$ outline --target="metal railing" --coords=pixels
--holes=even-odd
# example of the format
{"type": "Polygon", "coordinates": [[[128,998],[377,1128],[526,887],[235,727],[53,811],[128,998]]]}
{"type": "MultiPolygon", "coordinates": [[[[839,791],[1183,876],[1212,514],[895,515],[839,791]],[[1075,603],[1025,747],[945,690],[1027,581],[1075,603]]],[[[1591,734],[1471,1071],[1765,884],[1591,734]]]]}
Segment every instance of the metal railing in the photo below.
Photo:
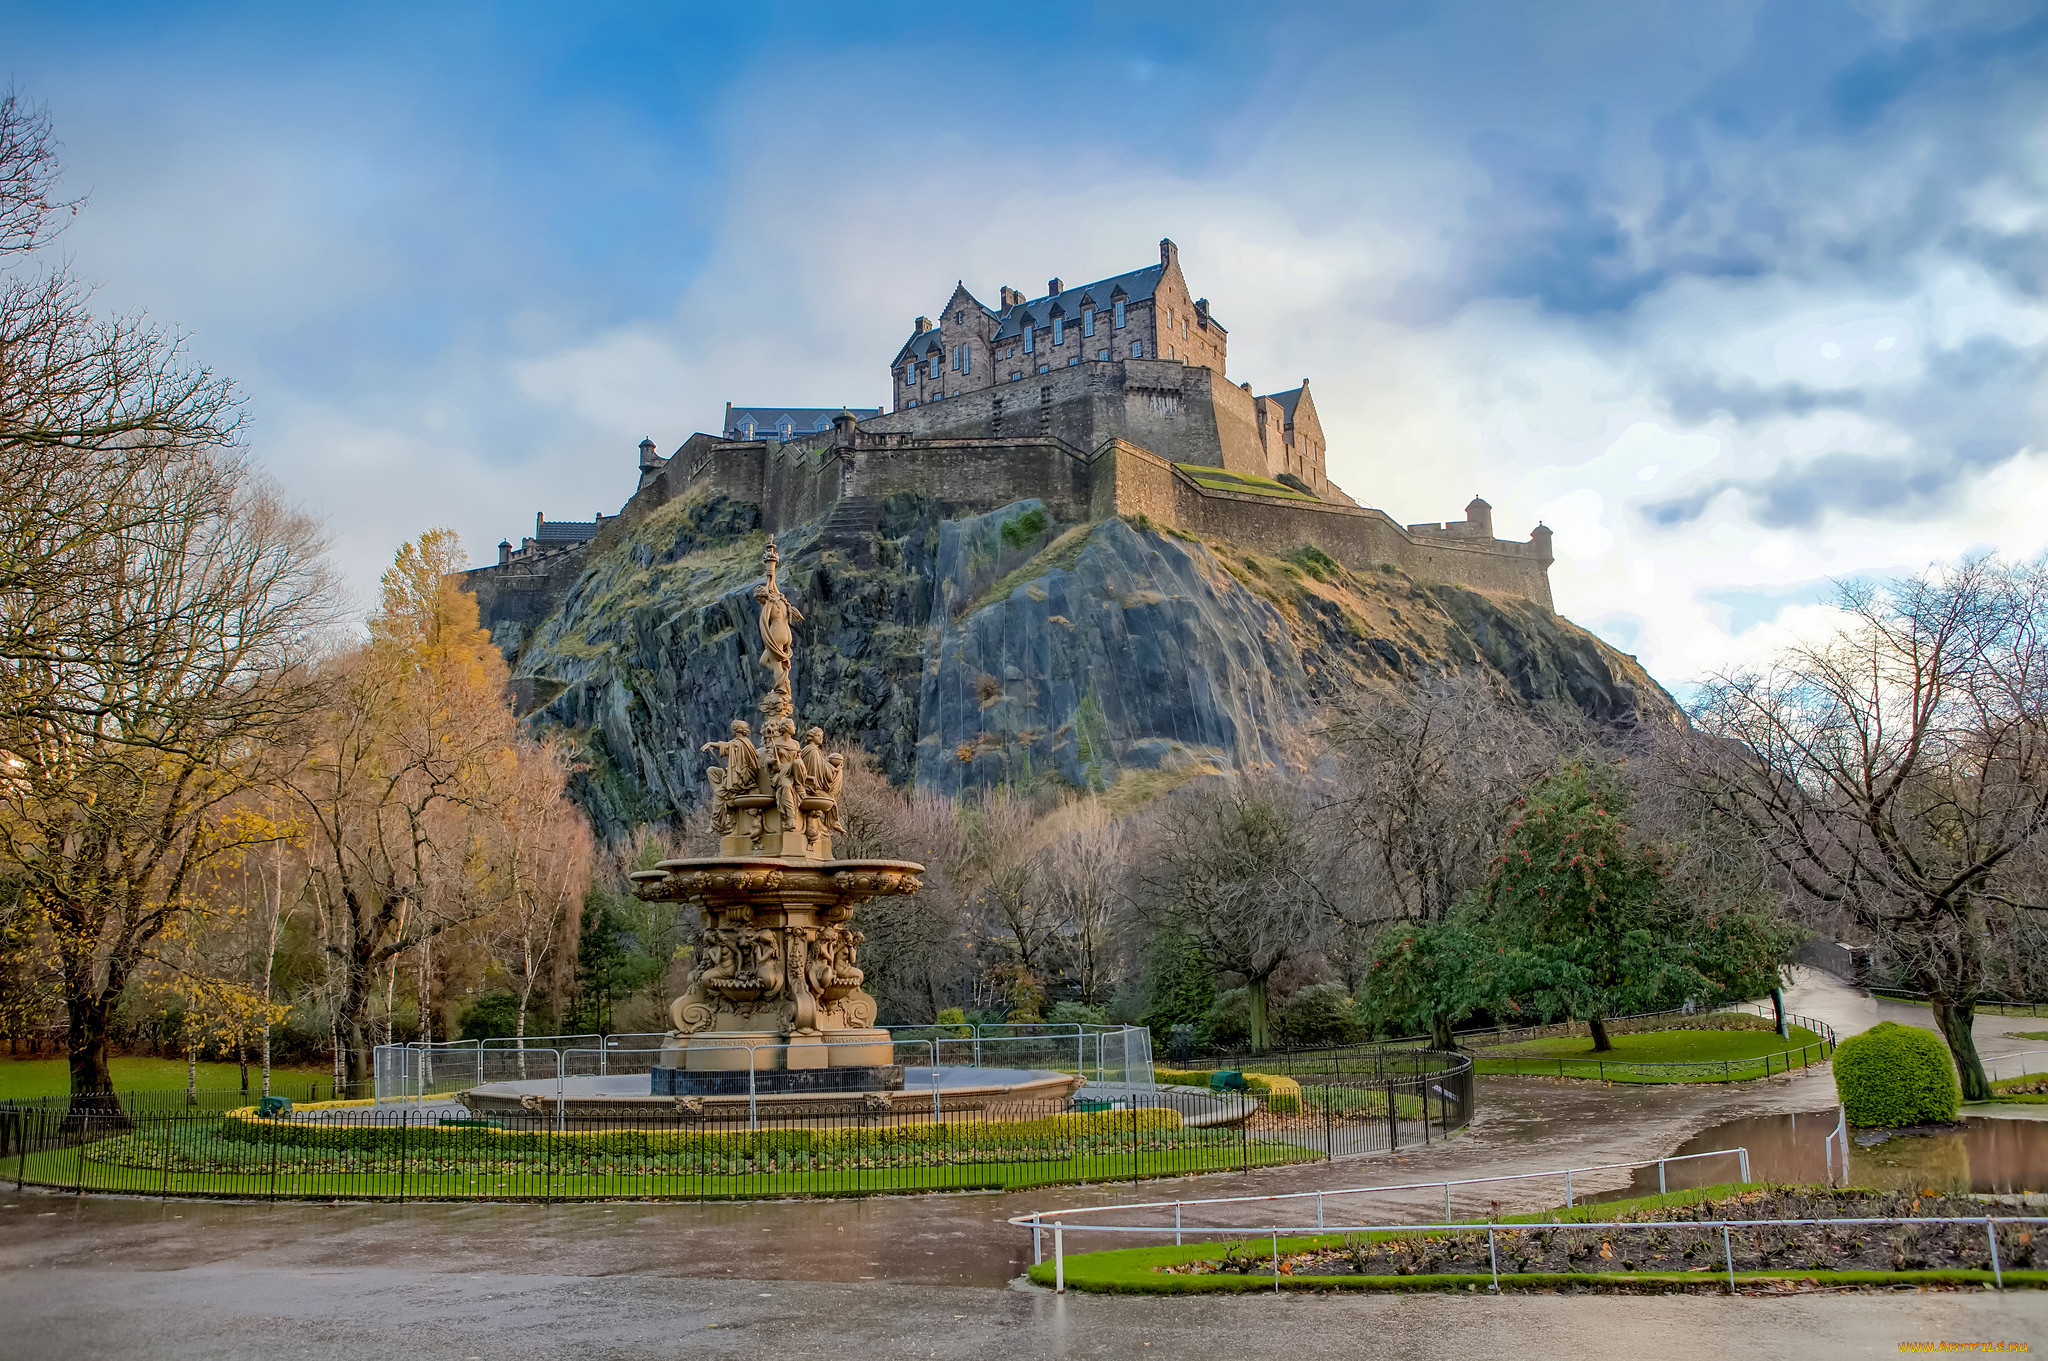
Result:
{"type": "Polygon", "coordinates": [[[1244,1206],[1314,1201],[1316,1206],[1315,1226],[1259,1225],[1259,1232],[1318,1232],[1359,1227],[1327,1224],[1326,1205],[1331,1198],[1437,1190],[1443,1191],[1445,1221],[1451,1217],[1453,1188],[1561,1179],[1566,1207],[1574,1205],[1572,1176],[1596,1172],[1633,1170],[1655,1165],[1658,1169],[1660,1195],[1667,1192],[1667,1164],[1731,1156],[1737,1158],[1741,1183],[1749,1180],[1748,1149],[1741,1147],[1647,1160],[1488,1177],[1378,1185],[1318,1191],[1087,1206],[1013,1216],[1006,1222],[1033,1230],[1033,1264],[1042,1264],[1045,1231],[1052,1231],[1056,1261],[1063,1252],[1064,1230],[1165,1236],[1170,1233],[1176,1246],[1184,1245],[1184,1234],[1243,1232],[1245,1225],[1187,1223],[1187,1213],[1222,1206],[1244,1206]],[[1070,1222],[1082,1215],[1172,1209],[1173,1224],[1107,1224],[1070,1222]]]}
{"type": "MultiPolygon", "coordinates": [[[[545,1056],[577,1055],[579,1064],[569,1075],[608,1075],[618,1070],[609,1056],[623,1052],[660,1050],[669,1037],[666,1033],[546,1036],[378,1046],[372,1059],[377,1102],[413,1101],[486,1083],[554,1076],[538,1067],[545,1056]]],[[[954,1027],[898,1027],[890,1032],[895,1043],[920,1045],[932,1066],[1036,1068],[1075,1073],[1088,1081],[1150,1086],[1154,1082],[1149,1030],[1133,1026],[986,1024],[954,1027]]]]}
{"type": "Polygon", "coordinates": [[[2030,1065],[2032,1060],[2048,1058],[2048,1050],[2032,1050],[2019,1053],[1986,1057],[1979,1055],[1988,1080],[1996,1081],[2025,1076],[2036,1073],[2048,1074],[2048,1068],[2036,1068],[2030,1065]],[[1997,1070],[2002,1065],[2009,1070],[2002,1079],[1997,1070]]]}
{"type": "Polygon", "coordinates": [[[0,1179],[70,1191],[250,1199],[452,1200],[709,1199],[1004,1189],[1234,1172],[1319,1160],[1326,1156],[1317,1142],[1261,1123],[1258,1103],[1231,1093],[1127,1093],[1080,1110],[1065,1098],[1004,1097],[979,1106],[840,1102],[813,1113],[744,1103],[650,1103],[646,1113],[590,1113],[547,1100],[501,1114],[453,1116],[410,1106],[328,1108],[266,1118],[251,1112],[150,1112],[77,1120],[62,1109],[0,1109],[0,1179]]]}

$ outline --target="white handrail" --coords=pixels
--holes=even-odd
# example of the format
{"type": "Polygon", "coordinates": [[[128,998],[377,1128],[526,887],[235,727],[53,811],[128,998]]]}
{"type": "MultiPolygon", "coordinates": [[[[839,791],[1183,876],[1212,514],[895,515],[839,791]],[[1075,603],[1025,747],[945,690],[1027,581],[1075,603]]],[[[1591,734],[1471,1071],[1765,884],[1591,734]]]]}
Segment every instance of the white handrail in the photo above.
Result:
{"type": "Polygon", "coordinates": [[[1118,1232],[1173,1233],[1177,1236],[1186,1229],[1230,1228],[1231,1226],[1186,1225],[1184,1215],[1187,1208],[1316,1199],[1320,1205],[1326,1197],[1443,1188],[1448,1207],[1450,1188],[1563,1177],[1568,1208],[1574,1203],[1570,1177],[1577,1174],[1658,1166],[1662,1188],[1666,1164],[1722,1156],[1738,1157],[1741,1182],[1749,1181],[1749,1157],[1746,1147],[1739,1147],[1629,1162],[1487,1177],[1440,1180],[1302,1192],[1150,1202],[1129,1202],[1033,1212],[1008,1218],[1008,1224],[1033,1229],[1035,1260],[1039,1260],[1040,1235],[1052,1214],[1051,1227],[1064,1225],[1078,1229],[1108,1228],[1118,1232]],[[1068,1224],[1069,1217],[1110,1212],[1171,1208],[1176,1212],[1174,1225],[1106,1226],[1068,1224]]]}

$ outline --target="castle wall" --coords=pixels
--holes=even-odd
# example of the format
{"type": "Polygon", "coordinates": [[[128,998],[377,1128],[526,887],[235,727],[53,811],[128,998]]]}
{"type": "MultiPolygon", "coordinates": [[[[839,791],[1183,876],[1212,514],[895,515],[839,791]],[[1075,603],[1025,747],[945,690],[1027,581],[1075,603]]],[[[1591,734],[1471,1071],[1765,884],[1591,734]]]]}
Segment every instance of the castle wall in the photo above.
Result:
{"type": "Polygon", "coordinates": [[[1548,531],[1540,531],[1527,542],[1480,539],[1438,529],[1436,536],[1413,535],[1380,511],[1349,506],[1304,504],[1203,488],[1148,451],[1117,441],[1096,460],[1096,507],[1119,514],[1143,514],[1152,520],[1277,556],[1313,545],[1354,571],[1369,571],[1390,563],[1420,581],[1451,583],[1529,599],[1554,609],[1547,573],[1550,557],[1548,531]]]}
{"type": "Polygon", "coordinates": [[[1111,438],[1122,438],[1177,462],[1201,463],[1247,473],[1266,473],[1267,460],[1260,443],[1253,397],[1208,369],[1171,361],[1146,359],[1115,362],[1090,361],[931,404],[872,418],[860,423],[861,435],[887,434],[934,440],[1050,436],[1079,449],[1092,450],[1111,438]]]}
{"type": "Polygon", "coordinates": [[[899,446],[857,446],[841,453],[843,494],[873,499],[904,491],[930,497],[948,517],[983,513],[1018,500],[1040,497],[1057,520],[1070,524],[1091,518],[1089,462],[1054,438],[940,440],[899,446]]]}

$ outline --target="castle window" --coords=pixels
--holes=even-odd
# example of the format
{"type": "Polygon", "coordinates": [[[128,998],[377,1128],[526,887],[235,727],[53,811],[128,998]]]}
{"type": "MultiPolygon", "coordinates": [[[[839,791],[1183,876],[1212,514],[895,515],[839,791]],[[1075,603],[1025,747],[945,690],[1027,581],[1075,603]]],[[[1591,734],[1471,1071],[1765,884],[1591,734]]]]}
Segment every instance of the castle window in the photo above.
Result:
{"type": "Polygon", "coordinates": [[[1023,349],[1027,355],[1035,352],[1035,329],[1027,324],[1023,332],[1023,349]]]}
{"type": "Polygon", "coordinates": [[[740,428],[742,439],[749,441],[753,440],[756,428],[754,421],[750,418],[746,418],[741,424],[740,428]]]}
{"type": "Polygon", "coordinates": [[[791,437],[794,431],[793,421],[786,417],[778,423],[777,428],[780,437],[786,441],[791,437]]]}
{"type": "Polygon", "coordinates": [[[1095,333],[1095,312],[1093,308],[1083,309],[1082,315],[1083,333],[1085,337],[1093,337],[1095,333]]]}
{"type": "Polygon", "coordinates": [[[1041,374],[1048,373],[1050,370],[1050,366],[1046,364],[1042,364],[1037,367],[1037,372],[1041,374]]]}
{"type": "Polygon", "coordinates": [[[933,355],[929,361],[930,369],[930,376],[933,380],[937,380],[941,377],[938,366],[940,361],[937,355],[933,355]]]}
{"type": "Polygon", "coordinates": [[[917,383],[917,368],[914,362],[904,370],[903,380],[906,385],[914,387],[917,383]]]}
{"type": "Polygon", "coordinates": [[[1070,366],[1078,365],[1081,361],[1081,357],[1077,355],[1069,359],[1068,364],[1070,366]]]}
{"type": "Polygon", "coordinates": [[[964,311],[956,311],[954,319],[956,324],[960,324],[964,322],[964,311]]]}
{"type": "Polygon", "coordinates": [[[1052,343],[1056,346],[1063,345],[1063,327],[1064,321],[1063,317],[1057,315],[1052,318],[1052,343]]]}
{"type": "Polygon", "coordinates": [[[961,353],[960,370],[963,375],[971,375],[971,344],[963,343],[960,348],[961,353]]]}
{"type": "Polygon", "coordinates": [[[1135,359],[1143,357],[1144,351],[1144,345],[1142,340],[1133,340],[1131,343],[1131,357],[1135,359]]]}
{"type": "Polygon", "coordinates": [[[1115,329],[1123,329],[1126,324],[1125,300],[1116,298],[1113,303],[1113,325],[1115,329]]]}
{"type": "Polygon", "coordinates": [[[1097,359],[1101,361],[1107,361],[1111,359],[1111,351],[1106,348],[1098,351],[1097,355],[1097,359]]]}
{"type": "Polygon", "coordinates": [[[1009,376],[1011,381],[1020,381],[1024,374],[1020,371],[1012,371],[1009,376]]]}

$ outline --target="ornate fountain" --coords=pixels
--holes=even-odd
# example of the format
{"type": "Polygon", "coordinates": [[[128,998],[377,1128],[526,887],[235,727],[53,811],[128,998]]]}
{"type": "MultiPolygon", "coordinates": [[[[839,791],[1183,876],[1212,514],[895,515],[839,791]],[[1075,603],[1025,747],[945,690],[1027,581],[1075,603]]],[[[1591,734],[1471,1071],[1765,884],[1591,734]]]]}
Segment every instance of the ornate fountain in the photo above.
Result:
{"type": "Polygon", "coordinates": [[[760,702],[760,740],[746,721],[734,721],[727,740],[707,743],[716,856],[669,860],[632,875],[639,898],[693,905],[700,916],[687,986],[669,1009],[673,1025],[649,1074],[576,1071],[594,1057],[608,1062],[613,1051],[569,1052],[564,1076],[478,1083],[457,1098],[476,1116],[552,1115],[561,1120],[801,1122],[804,1118],[927,1119],[958,1110],[1027,1115],[1060,1109],[1082,1080],[1060,1071],[949,1065],[936,1040],[919,1041],[926,1062],[905,1070],[888,1030],[876,1026],[877,1004],[863,988],[853,910],[866,898],[918,892],[923,866],[904,860],[835,860],[832,837],[845,831],[838,812],[847,758],[825,749],[823,730],[811,726],[799,741],[790,681],[797,612],[778,585],[779,554],[771,541],[765,552],[765,579],[752,593],[760,606],[761,662],[771,681],[760,702]]]}
{"type": "Polygon", "coordinates": [[[834,860],[832,837],[844,831],[838,808],[846,757],[825,750],[823,729],[811,726],[799,743],[790,683],[795,624],[803,618],[778,587],[778,552],[771,541],[765,554],[766,580],[752,593],[760,606],[761,662],[771,681],[760,702],[760,746],[745,721],[733,721],[729,740],[704,744],[717,760],[707,772],[713,795],[711,820],[720,855],[667,861],[632,876],[641,899],[693,904],[702,913],[688,986],[670,1007],[674,1029],[653,1072],[654,1095],[728,1095],[753,1091],[777,1093],[880,1092],[903,1087],[903,1070],[893,1062],[889,1032],[875,1027],[876,1002],[863,988],[857,953],[863,937],[850,922],[856,905],[871,896],[917,892],[922,865],[901,860],[834,860]]]}

